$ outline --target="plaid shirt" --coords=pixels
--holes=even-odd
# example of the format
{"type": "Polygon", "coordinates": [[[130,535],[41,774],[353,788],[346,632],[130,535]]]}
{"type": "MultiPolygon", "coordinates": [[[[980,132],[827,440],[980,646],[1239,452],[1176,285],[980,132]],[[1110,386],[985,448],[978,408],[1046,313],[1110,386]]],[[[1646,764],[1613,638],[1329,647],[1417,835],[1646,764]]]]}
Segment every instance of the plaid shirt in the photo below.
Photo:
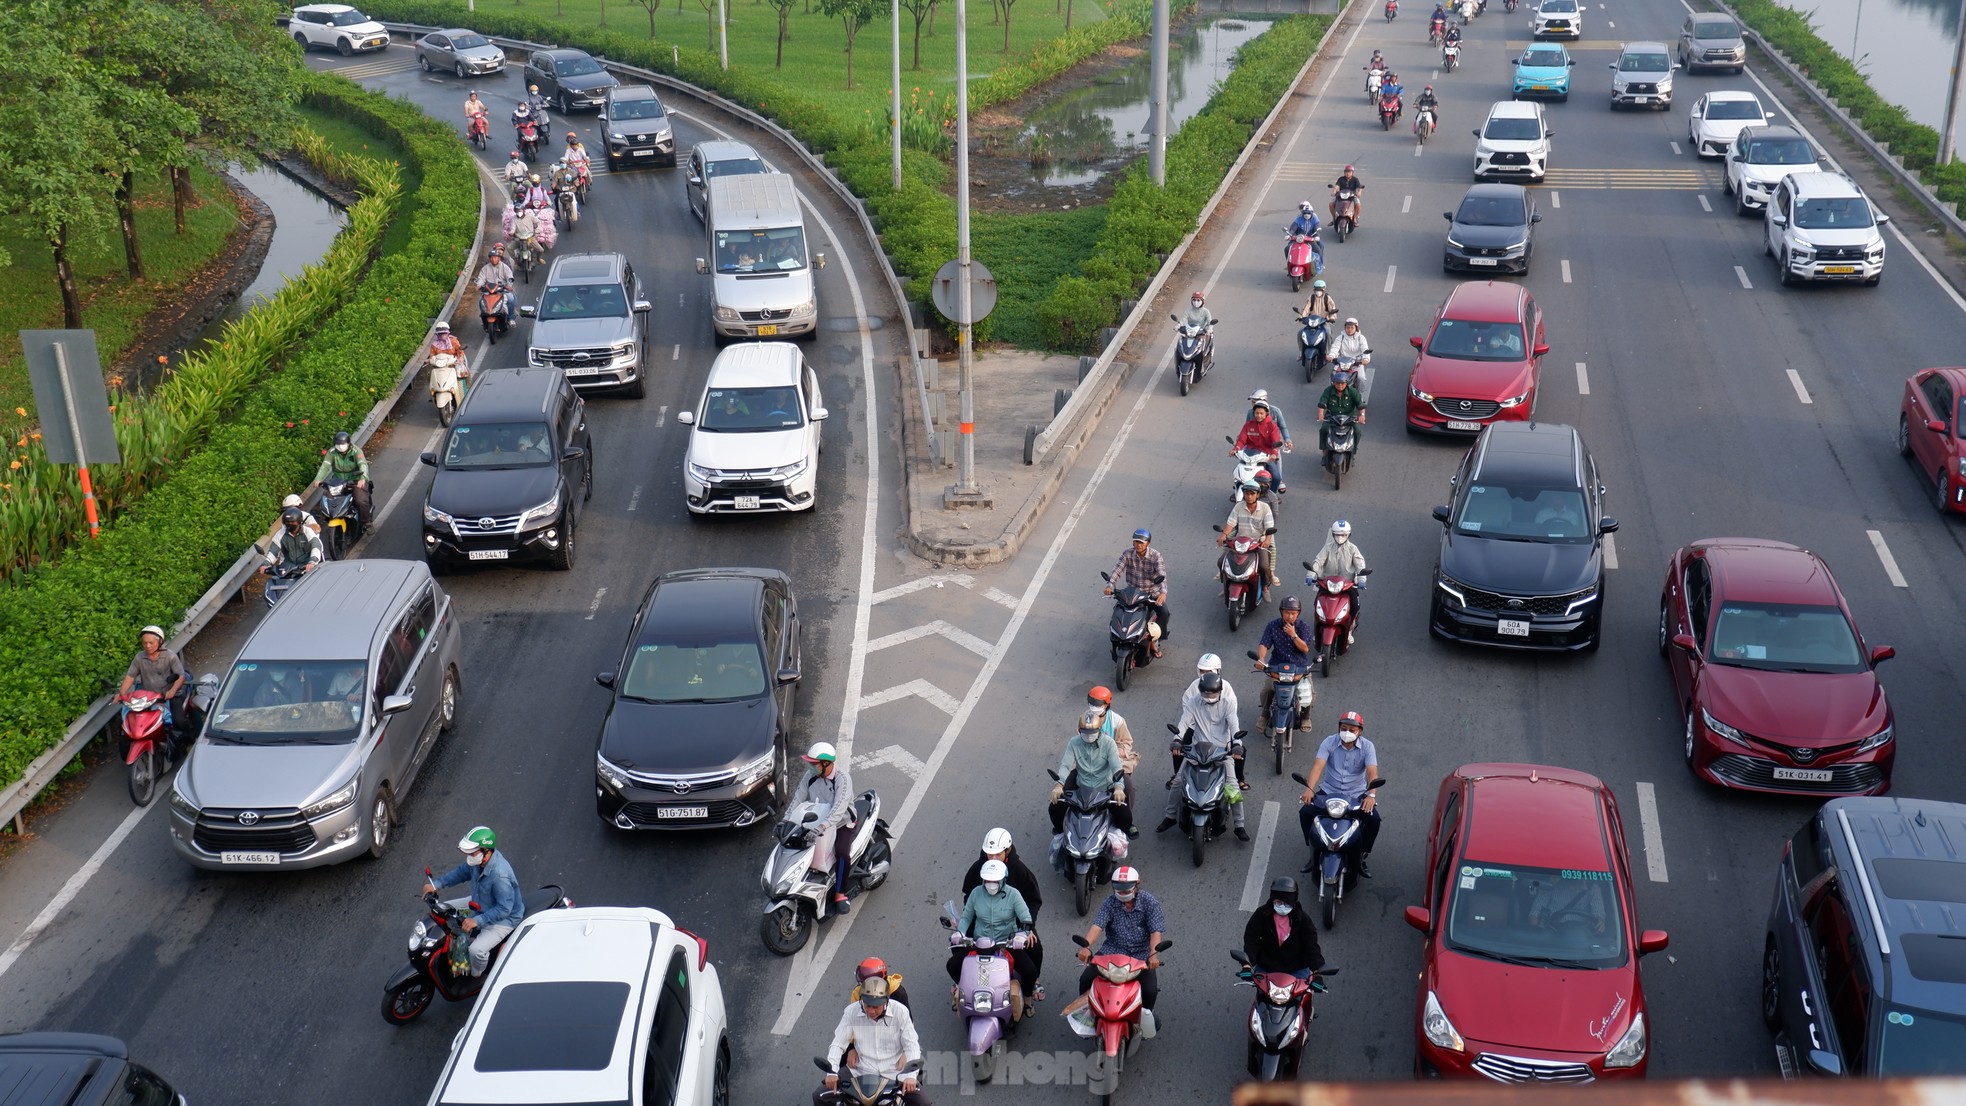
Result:
{"type": "Polygon", "coordinates": [[[1122,554],[1113,573],[1114,584],[1122,583],[1138,588],[1150,595],[1158,593],[1164,598],[1166,591],[1165,578],[1166,572],[1163,558],[1160,551],[1150,546],[1144,554],[1136,551],[1130,544],[1122,554]],[[1154,581],[1156,577],[1164,578],[1159,584],[1154,581]]]}
{"type": "Polygon", "coordinates": [[[1130,910],[1113,895],[1108,895],[1092,922],[1102,930],[1102,943],[1098,953],[1122,953],[1145,960],[1152,954],[1151,934],[1165,932],[1165,923],[1161,905],[1153,894],[1140,890],[1130,910]]]}

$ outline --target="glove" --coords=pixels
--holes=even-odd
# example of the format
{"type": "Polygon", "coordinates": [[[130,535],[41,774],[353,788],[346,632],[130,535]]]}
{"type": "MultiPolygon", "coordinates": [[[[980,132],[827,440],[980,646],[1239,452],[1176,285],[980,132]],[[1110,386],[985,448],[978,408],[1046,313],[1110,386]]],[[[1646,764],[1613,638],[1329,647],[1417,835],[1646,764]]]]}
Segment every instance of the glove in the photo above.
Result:
{"type": "Polygon", "coordinates": [[[1123,804],[1126,800],[1126,792],[1124,787],[1120,786],[1113,789],[1112,793],[1114,801],[1123,804]]]}
{"type": "Polygon", "coordinates": [[[1050,801],[1055,803],[1061,800],[1064,788],[1062,783],[1058,783],[1051,789],[1050,796],[1050,801]]]}

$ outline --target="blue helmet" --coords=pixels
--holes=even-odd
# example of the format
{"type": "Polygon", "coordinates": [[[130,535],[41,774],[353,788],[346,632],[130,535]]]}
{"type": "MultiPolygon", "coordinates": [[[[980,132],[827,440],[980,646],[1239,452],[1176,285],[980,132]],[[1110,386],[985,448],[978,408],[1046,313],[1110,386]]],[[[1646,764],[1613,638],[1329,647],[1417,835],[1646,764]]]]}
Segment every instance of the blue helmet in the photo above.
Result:
{"type": "Polygon", "coordinates": [[[1151,531],[1143,527],[1135,530],[1132,536],[1133,540],[1147,542],[1151,542],[1151,531]]]}

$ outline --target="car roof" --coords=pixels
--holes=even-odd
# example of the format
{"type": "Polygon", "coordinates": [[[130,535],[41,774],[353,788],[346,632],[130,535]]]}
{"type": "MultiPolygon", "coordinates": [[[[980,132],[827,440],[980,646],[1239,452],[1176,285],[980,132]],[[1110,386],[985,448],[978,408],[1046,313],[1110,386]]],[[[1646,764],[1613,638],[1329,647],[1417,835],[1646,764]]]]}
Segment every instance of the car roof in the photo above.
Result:
{"type": "Polygon", "coordinates": [[[331,14],[344,11],[356,10],[352,5],[340,4],[311,4],[296,6],[293,10],[297,12],[303,11],[327,13],[331,14]]]}
{"type": "Polygon", "coordinates": [[[1882,922],[1880,939],[1867,947],[1866,954],[1881,959],[1885,970],[1878,978],[1881,995],[1888,1001],[1956,1013],[1966,1012],[1966,870],[1966,805],[1912,797],[1839,798],[1824,805],[1820,815],[1839,855],[1848,851],[1853,840],[1862,879],[1845,882],[1845,892],[1857,906],[1858,925],[1874,929],[1882,922]]]}
{"type": "Polygon", "coordinates": [[[1608,801],[1615,805],[1602,781],[1594,775],[1553,766],[1503,763],[1466,764],[1455,771],[1467,794],[1467,809],[1462,818],[1467,828],[1461,854],[1472,861],[1565,869],[1602,870],[1609,867],[1608,828],[1604,825],[1601,810],[1608,801]]]}
{"type": "Polygon", "coordinates": [[[558,60],[581,58],[592,58],[587,51],[571,48],[556,48],[533,52],[534,57],[548,57],[558,60]]]}
{"type": "Polygon", "coordinates": [[[620,280],[627,263],[624,255],[617,253],[576,253],[562,255],[554,263],[548,274],[547,283],[566,282],[600,282],[620,280]]]}
{"type": "Polygon", "coordinates": [[[1690,543],[1703,551],[1717,583],[1716,598],[1729,601],[1777,603],[1808,602],[1837,605],[1839,594],[1827,565],[1813,552],[1790,544],[1771,540],[1747,538],[1712,538],[1690,543]]]}
{"type": "Polygon", "coordinates": [[[1665,53],[1668,49],[1663,42],[1648,40],[1639,40],[1624,43],[1620,48],[1621,53],[1632,52],[1654,52],[1665,53]]]}
{"type": "Polygon", "coordinates": [[[1471,281],[1458,284],[1444,301],[1440,316],[1470,321],[1512,322],[1522,320],[1525,291],[1519,286],[1511,283],[1491,281],[1471,281]]]}
{"type": "Polygon", "coordinates": [[[1490,110],[1488,118],[1529,118],[1538,117],[1543,114],[1541,104],[1531,101],[1509,101],[1495,101],[1490,110]]]}
{"type": "Polygon", "coordinates": [[[1484,427],[1474,447],[1477,455],[1468,475],[1471,481],[1581,487],[1586,478],[1581,437],[1574,428],[1562,424],[1529,422],[1493,422],[1484,427]]]}
{"type": "Polygon", "coordinates": [[[636,84],[638,85],[620,85],[612,86],[608,89],[607,94],[611,100],[642,99],[654,99],[659,101],[659,96],[652,86],[636,84]]]}
{"type": "Polygon", "coordinates": [[[118,1087],[112,1082],[121,1076],[127,1054],[124,1043],[113,1037],[79,1033],[40,1032],[0,1035],[0,1101],[9,1106],[70,1106],[78,1102],[113,1100],[118,1087]]]}
{"type": "Polygon", "coordinates": [[[1729,101],[1747,101],[1760,102],[1758,97],[1754,92],[1743,90],[1717,90],[1707,94],[1708,102],[1729,101]]]}
{"type": "Polygon", "coordinates": [[[699,633],[723,633],[737,628],[748,632],[756,630],[759,599],[765,580],[777,580],[789,594],[789,578],[776,570],[752,568],[701,568],[675,571],[657,578],[645,602],[636,635],[638,641],[699,633]]]}
{"type": "Polygon", "coordinates": [[[352,612],[374,612],[393,605],[401,595],[431,578],[423,561],[380,558],[362,558],[319,563],[269,611],[240,654],[240,660],[335,661],[368,660],[374,639],[388,628],[368,619],[349,617],[352,612]]]}
{"type": "Polygon", "coordinates": [[[789,342],[734,343],[718,354],[709,373],[705,388],[783,386],[799,383],[800,354],[797,347],[789,342]]]}
{"type": "Polygon", "coordinates": [[[1863,192],[1855,182],[1842,172],[1820,171],[1791,172],[1787,177],[1792,191],[1800,198],[1842,198],[1863,196],[1863,192]]]}
{"type": "Polygon", "coordinates": [[[553,397],[559,392],[563,374],[560,369],[551,367],[520,367],[482,370],[474,374],[466,402],[459,415],[475,420],[517,419],[543,417],[550,408],[553,397]]]}
{"type": "Polygon", "coordinates": [[[455,27],[451,28],[443,28],[431,33],[443,34],[447,36],[454,37],[461,35],[480,34],[474,30],[462,27],[455,27]]]}
{"type": "Polygon", "coordinates": [[[1778,124],[1744,126],[1736,141],[1751,141],[1765,139],[1785,140],[1790,139],[1806,139],[1795,127],[1778,124]]]}
{"type": "Polygon", "coordinates": [[[763,160],[756,150],[748,144],[734,140],[714,139],[697,143],[693,149],[706,162],[712,162],[730,160],[763,160]]]}
{"type": "Polygon", "coordinates": [[[1464,195],[1464,200],[1473,199],[1511,199],[1519,201],[1526,201],[1528,197],[1528,190],[1522,185],[1503,182],[1484,182],[1470,185],[1464,195]]]}

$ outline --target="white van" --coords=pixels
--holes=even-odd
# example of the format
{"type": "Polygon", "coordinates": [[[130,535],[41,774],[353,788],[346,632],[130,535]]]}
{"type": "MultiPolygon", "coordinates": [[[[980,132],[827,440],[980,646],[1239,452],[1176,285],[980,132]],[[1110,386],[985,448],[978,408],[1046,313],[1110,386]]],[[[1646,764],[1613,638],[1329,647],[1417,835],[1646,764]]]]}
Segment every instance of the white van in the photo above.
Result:
{"type": "Polygon", "coordinates": [[[706,221],[709,257],[696,259],[697,272],[713,276],[712,317],[717,341],[747,338],[809,338],[817,332],[815,268],[824,268],[825,254],[809,255],[798,196],[789,175],[773,172],[710,179],[706,221]]]}

